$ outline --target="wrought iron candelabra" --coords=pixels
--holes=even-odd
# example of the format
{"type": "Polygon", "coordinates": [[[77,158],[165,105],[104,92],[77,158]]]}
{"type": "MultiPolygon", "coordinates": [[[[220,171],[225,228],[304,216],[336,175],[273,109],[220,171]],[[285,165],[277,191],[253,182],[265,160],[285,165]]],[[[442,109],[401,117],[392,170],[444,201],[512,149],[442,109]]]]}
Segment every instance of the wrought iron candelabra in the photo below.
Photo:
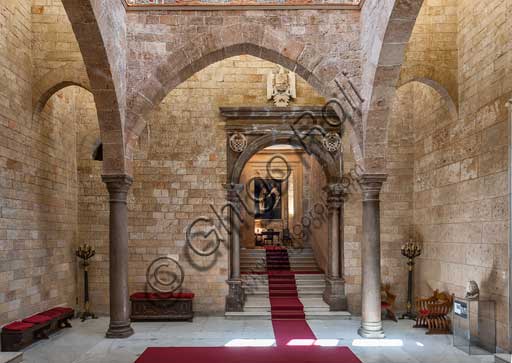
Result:
{"type": "Polygon", "coordinates": [[[88,271],[89,261],[95,254],[94,248],[86,243],[81,246],[79,246],[75,253],[77,257],[82,260],[81,266],[82,265],[84,269],[84,310],[79,318],[83,321],[82,322],[89,318],[96,319],[97,317],[94,313],[90,312],[89,291],[88,271]]]}
{"type": "Polygon", "coordinates": [[[414,260],[415,258],[420,256],[422,252],[422,248],[410,240],[409,242],[404,244],[401,248],[401,254],[408,259],[407,263],[408,267],[408,289],[407,308],[407,312],[402,315],[402,319],[414,319],[415,315],[412,311],[413,289],[413,271],[415,263],[414,260]]]}

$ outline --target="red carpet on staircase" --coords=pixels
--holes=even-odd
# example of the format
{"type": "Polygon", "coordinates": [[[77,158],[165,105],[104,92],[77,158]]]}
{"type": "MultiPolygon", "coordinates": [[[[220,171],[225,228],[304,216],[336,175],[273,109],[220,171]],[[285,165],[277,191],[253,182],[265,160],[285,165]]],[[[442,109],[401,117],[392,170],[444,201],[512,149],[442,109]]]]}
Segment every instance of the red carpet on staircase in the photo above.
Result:
{"type": "Polygon", "coordinates": [[[267,248],[267,268],[273,328],[277,347],[170,347],[148,348],[134,363],[290,363],[362,363],[348,347],[323,347],[310,344],[304,344],[307,346],[293,345],[293,340],[316,340],[316,337],[310,328],[305,318],[304,308],[299,299],[294,272],[290,270],[290,265],[287,250],[283,248],[267,248]]]}
{"type": "Polygon", "coordinates": [[[294,272],[291,271],[288,253],[286,248],[273,247],[266,249],[266,260],[268,276],[269,296],[271,306],[272,322],[277,346],[287,345],[291,341],[295,339],[316,339],[316,337],[310,328],[305,319],[304,307],[299,299],[294,272]]]}

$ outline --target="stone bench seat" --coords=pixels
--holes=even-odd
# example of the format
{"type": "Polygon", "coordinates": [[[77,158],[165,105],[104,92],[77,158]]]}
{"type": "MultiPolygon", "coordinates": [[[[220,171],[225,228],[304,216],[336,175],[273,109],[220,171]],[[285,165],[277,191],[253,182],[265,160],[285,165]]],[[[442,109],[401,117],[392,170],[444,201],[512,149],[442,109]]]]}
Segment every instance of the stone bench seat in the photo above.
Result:
{"type": "Polygon", "coordinates": [[[2,352],[15,352],[27,347],[37,340],[42,339],[47,339],[50,334],[63,328],[71,327],[69,321],[74,315],[74,310],[70,308],[63,308],[59,307],[45,311],[6,325],[2,328],[1,337],[2,352]]]}
{"type": "Polygon", "coordinates": [[[193,307],[193,300],[196,294],[190,293],[151,293],[140,292],[130,295],[131,305],[131,321],[192,321],[194,316],[193,307]]]}

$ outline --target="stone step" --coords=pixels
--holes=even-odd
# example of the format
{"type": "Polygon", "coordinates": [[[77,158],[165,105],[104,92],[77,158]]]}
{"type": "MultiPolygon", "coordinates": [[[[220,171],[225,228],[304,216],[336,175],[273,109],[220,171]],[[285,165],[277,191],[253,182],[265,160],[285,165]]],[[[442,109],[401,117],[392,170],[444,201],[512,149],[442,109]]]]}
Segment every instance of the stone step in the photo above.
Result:
{"type": "MultiPolygon", "coordinates": [[[[225,319],[236,320],[254,319],[257,320],[271,320],[271,311],[246,311],[242,312],[225,312],[225,319]]],[[[347,320],[351,319],[351,314],[345,311],[335,312],[328,311],[326,312],[305,312],[306,320],[347,320]]]]}
{"type": "Polygon", "coordinates": [[[266,320],[271,320],[271,313],[268,311],[253,311],[247,312],[243,311],[245,312],[226,312],[225,314],[225,318],[231,320],[243,320],[247,319],[266,320]]]}
{"type": "MultiPolygon", "coordinates": [[[[299,291],[299,297],[315,297],[322,298],[323,294],[323,289],[314,291],[308,290],[310,291],[299,291]]],[[[265,297],[269,297],[269,293],[268,290],[262,290],[252,290],[248,291],[248,290],[245,291],[247,295],[254,296],[265,297]]]]}
{"type": "MultiPolygon", "coordinates": [[[[300,291],[302,290],[319,289],[323,290],[325,287],[325,281],[313,282],[304,281],[302,282],[297,282],[293,285],[300,291]]],[[[253,281],[249,283],[244,283],[243,286],[248,289],[268,289],[269,286],[268,281],[262,280],[260,281],[253,281]]],[[[273,286],[279,287],[280,285],[284,287],[284,286],[289,284],[282,283],[284,284],[273,284],[273,286]]]]}
{"type": "Polygon", "coordinates": [[[306,312],[306,319],[309,320],[349,320],[353,317],[352,316],[348,311],[317,311],[313,312],[306,312]]]}
{"type": "Polygon", "coordinates": [[[495,357],[495,363],[511,363],[512,361],[512,356],[509,354],[496,354],[495,357]]]}
{"type": "Polygon", "coordinates": [[[1,352],[0,355],[0,363],[19,363],[23,362],[23,353],[21,352],[1,352]]]}

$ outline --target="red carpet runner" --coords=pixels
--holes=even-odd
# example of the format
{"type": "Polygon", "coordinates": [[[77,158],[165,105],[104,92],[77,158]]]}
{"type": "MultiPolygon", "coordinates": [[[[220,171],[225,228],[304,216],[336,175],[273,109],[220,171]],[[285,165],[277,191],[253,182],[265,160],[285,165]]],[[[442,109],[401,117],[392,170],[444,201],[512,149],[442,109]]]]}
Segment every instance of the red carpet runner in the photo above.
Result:
{"type": "Polygon", "coordinates": [[[294,347],[282,346],[280,347],[171,347],[161,347],[149,348],[137,359],[136,363],[362,363],[349,348],[345,347],[292,346],[294,347]]]}
{"type": "MultiPolygon", "coordinates": [[[[290,270],[288,255],[286,249],[275,248],[267,250],[267,270],[269,282],[269,293],[271,305],[272,321],[277,347],[169,347],[149,348],[139,357],[135,363],[362,363],[348,347],[324,347],[307,344],[307,346],[288,345],[292,340],[305,339],[317,339],[305,319],[304,308],[298,297],[297,289],[294,272],[290,270]]],[[[179,335],[179,331],[175,332],[179,335]]]]}
{"type": "Polygon", "coordinates": [[[272,322],[277,346],[284,346],[294,339],[316,339],[316,337],[305,320],[304,308],[298,297],[298,294],[294,272],[291,272],[288,254],[286,248],[268,248],[266,251],[266,260],[267,266],[270,302],[271,306],[272,322]]]}

